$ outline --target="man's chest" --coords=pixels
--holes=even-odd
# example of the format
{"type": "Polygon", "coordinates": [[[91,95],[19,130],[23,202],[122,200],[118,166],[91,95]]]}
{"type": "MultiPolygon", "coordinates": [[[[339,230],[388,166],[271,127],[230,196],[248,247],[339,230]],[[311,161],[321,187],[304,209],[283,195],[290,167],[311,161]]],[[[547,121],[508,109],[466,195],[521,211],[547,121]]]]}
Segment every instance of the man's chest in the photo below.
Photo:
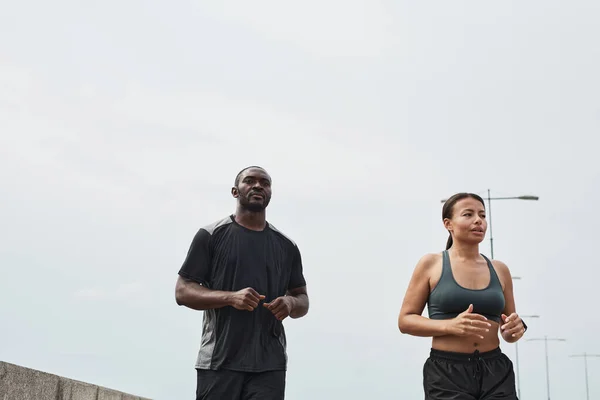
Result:
{"type": "Polygon", "coordinates": [[[254,237],[250,235],[239,235],[223,241],[214,247],[212,257],[211,274],[212,288],[226,290],[239,290],[249,286],[257,290],[281,292],[282,287],[286,287],[291,272],[292,256],[284,244],[268,237],[254,237]]]}

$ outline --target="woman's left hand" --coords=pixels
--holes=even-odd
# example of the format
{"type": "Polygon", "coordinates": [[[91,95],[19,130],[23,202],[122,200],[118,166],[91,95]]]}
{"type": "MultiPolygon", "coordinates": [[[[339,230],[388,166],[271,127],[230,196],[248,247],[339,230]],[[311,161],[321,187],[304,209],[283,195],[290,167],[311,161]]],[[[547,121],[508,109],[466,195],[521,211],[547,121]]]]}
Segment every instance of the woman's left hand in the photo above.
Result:
{"type": "Polygon", "coordinates": [[[502,314],[502,320],[504,324],[500,327],[501,333],[504,339],[509,342],[513,342],[519,340],[523,336],[525,332],[525,328],[523,323],[521,319],[516,312],[507,317],[505,314],[502,314]]]}

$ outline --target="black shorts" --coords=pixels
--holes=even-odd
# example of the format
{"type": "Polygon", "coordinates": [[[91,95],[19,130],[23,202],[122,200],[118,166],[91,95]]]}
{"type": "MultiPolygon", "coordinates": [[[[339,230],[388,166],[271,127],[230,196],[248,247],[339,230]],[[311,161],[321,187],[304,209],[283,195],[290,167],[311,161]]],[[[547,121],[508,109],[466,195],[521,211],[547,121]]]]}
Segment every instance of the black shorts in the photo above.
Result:
{"type": "Polygon", "coordinates": [[[196,400],[284,400],[286,371],[272,371],[256,373],[234,371],[222,369],[220,370],[209,370],[197,369],[197,381],[196,400]]]}
{"type": "Polygon", "coordinates": [[[423,372],[424,377],[425,400],[495,400],[504,399],[517,400],[513,367],[511,360],[498,348],[489,352],[459,353],[441,351],[432,349],[429,357],[425,363],[423,372]]]}

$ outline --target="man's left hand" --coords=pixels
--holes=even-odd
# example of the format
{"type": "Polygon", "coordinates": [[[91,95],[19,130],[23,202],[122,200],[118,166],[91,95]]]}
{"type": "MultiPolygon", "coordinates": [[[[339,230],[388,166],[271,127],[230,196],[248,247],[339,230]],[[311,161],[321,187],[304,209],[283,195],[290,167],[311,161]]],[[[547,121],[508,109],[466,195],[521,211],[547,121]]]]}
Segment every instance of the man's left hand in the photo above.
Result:
{"type": "Polygon", "coordinates": [[[288,317],[292,311],[293,305],[291,296],[281,296],[268,303],[263,303],[263,306],[272,312],[276,319],[281,321],[288,317]]]}

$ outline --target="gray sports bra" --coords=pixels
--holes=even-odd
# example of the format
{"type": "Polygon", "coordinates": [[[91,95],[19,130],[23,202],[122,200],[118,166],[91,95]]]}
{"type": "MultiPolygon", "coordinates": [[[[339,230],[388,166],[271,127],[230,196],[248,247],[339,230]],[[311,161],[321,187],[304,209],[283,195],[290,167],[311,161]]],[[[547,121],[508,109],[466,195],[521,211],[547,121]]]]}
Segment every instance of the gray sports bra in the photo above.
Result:
{"type": "Polygon", "coordinates": [[[493,266],[488,258],[482,255],[486,259],[490,272],[490,281],[487,287],[479,290],[475,289],[468,289],[461,286],[456,282],[452,273],[448,252],[447,250],[443,252],[442,274],[438,283],[429,296],[427,304],[430,319],[450,319],[467,310],[470,304],[473,304],[473,313],[478,313],[493,321],[501,323],[501,315],[505,306],[505,300],[502,286],[493,266]]]}

